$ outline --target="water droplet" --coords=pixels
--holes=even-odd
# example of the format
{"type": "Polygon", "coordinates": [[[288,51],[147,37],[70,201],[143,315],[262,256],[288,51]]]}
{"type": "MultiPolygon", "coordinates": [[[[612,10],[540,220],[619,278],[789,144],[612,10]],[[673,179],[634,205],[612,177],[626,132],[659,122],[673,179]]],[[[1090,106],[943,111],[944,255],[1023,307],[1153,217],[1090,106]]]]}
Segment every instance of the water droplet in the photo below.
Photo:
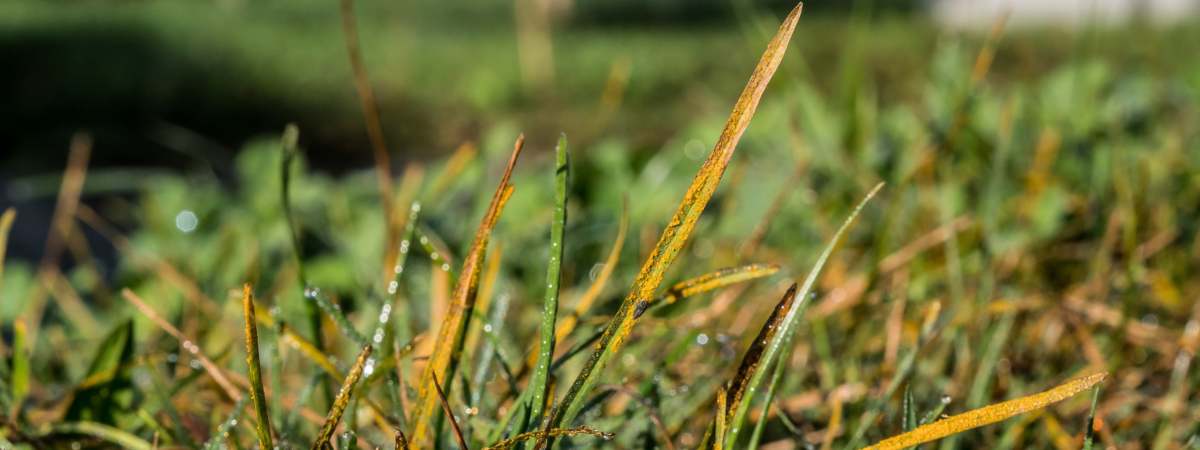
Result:
{"type": "Polygon", "coordinates": [[[700,333],[696,338],[696,340],[697,344],[701,345],[705,345],[709,342],[709,338],[707,334],[703,333],[700,333]]]}
{"type": "Polygon", "coordinates": [[[940,400],[942,404],[949,404],[952,400],[951,396],[947,395],[943,395],[940,400]]]}
{"type": "Polygon", "coordinates": [[[195,230],[198,225],[198,219],[195,213],[188,210],[184,210],[179,213],[175,219],[176,228],[185,233],[189,233],[195,230]]]}
{"type": "Polygon", "coordinates": [[[192,369],[197,370],[201,368],[200,360],[196,359],[192,359],[189,364],[189,365],[192,369]]]}
{"type": "Polygon", "coordinates": [[[1142,324],[1149,328],[1153,329],[1157,327],[1159,322],[1157,316],[1153,314],[1146,314],[1142,319],[1142,324]]]}

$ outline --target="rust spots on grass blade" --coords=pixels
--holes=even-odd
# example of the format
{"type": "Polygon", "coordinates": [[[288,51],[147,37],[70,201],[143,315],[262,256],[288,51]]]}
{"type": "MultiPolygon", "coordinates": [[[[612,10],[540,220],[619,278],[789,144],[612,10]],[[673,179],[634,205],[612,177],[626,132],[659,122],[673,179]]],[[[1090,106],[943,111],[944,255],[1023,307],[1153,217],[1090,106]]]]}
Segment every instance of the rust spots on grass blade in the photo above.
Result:
{"type": "Polygon", "coordinates": [[[1108,373],[1099,373],[1071,381],[1045,392],[981,408],[918,427],[912,431],[882,441],[862,450],[898,450],[939,439],[978,427],[994,423],[1047,406],[1093,388],[1107,378],[1108,373]]]}
{"type": "Polygon", "coordinates": [[[522,148],[524,139],[523,134],[516,142],[508,165],[464,260],[460,276],[455,286],[449,306],[440,328],[419,387],[417,404],[413,416],[412,443],[419,447],[425,447],[430,434],[429,425],[439,401],[435,379],[451,380],[462,351],[468,320],[473,310],[480,279],[481,268],[486,257],[486,251],[491,232],[513,190],[513,186],[509,182],[515,164],[522,148]]]}
{"type": "Polygon", "coordinates": [[[601,337],[597,350],[593,353],[577,377],[562,402],[564,411],[555,419],[556,428],[571,423],[579,413],[588,395],[598,382],[608,364],[620,349],[635,323],[634,312],[638,302],[652,300],[666,273],[713,194],[733,154],[737,144],[748,125],[763,93],[781,61],[801,13],[801,5],[797,5],[787,17],[768,46],[733,110],[713,150],[688,189],[678,209],[664,231],[658,243],[636,278],[627,297],[601,337]]]}
{"type": "Polygon", "coordinates": [[[728,404],[727,419],[732,423],[734,413],[739,407],[751,381],[751,377],[760,365],[764,354],[776,333],[783,328],[784,320],[796,301],[797,284],[793,283],[786,292],[771,314],[755,339],[750,346],[739,367],[728,392],[728,404]]]}
{"type": "Polygon", "coordinates": [[[677,300],[745,281],[771,275],[779,271],[779,266],[772,264],[748,264],[741,266],[729,267],[675,284],[663,294],[662,298],[668,302],[673,302],[677,300]]]}
{"type": "Polygon", "coordinates": [[[247,357],[249,380],[251,387],[251,394],[258,422],[256,429],[258,437],[260,450],[272,450],[274,446],[271,431],[270,421],[267,409],[267,401],[264,391],[259,354],[259,342],[254,301],[251,287],[248,283],[244,285],[243,299],[246,333],[247,357]]]}
{"type": "Polygon", "coordinates": [[[345,379],[322,428],[317,440],[313,443],[312,450],[319,450],[324,446],[328,446],[335,429],[351,399],[355,387],[364,369],[367,360],[372,351],[372,347],[369,343],[362,349],[351,371],[345,379]]]}

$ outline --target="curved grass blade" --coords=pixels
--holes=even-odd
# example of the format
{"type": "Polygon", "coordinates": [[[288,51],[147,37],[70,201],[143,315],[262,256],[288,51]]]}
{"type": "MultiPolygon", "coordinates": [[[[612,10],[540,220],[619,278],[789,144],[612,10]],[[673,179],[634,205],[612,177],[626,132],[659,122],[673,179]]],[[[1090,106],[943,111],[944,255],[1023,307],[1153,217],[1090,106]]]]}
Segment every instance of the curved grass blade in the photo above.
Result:
{"type": "MultiPolygon", "coordinates": [[[[785,313],[773,337],[760,358],[760,362],[749,375],[749,379],[746,388],[757,388],[766,374],[765,368],[770,367],[777,360],[782,364],[786,363],[786,359],[779,359],[782,351],[790,354],[795,333],[799,320],[810,305],[807,300],[810,292],[825,264],[841,242],[842,238],[853,224],[865,206],[883,186],[883,182],[873,188],[856,207],[838,230],[817,260],[813,268],[796,294],[799,304],[789,308],[785,313]]],[[[750,409],[753,391],[748,398],[741,399],[738,403],[729,424],[730,429],[728,445],[735,446],[743,423],[750,409]]]]}
{"type": "Polygon", "coordinates": [[[229,415],[226,420],[221,423],[216,433],[203,447],[204,450],[214,450],[222,448],[222,444],[228,436],[230,432],[236,424],[239,418],[244,405],[244,399],[239,397],[234,408],[229,415]]]}
{"type": "Polygon", "coordinates": [[[492,230],[513,190],[513,186],[509,182],[514,167],[523,145],[524,138],[522,134],[516,142],[510,160],[464,261],[461,276],[456,284],[449,308],[442,323],[418,391],[418,402],[414,411],[412,441],[419,447],[425,446],[429,432],[429,426],[438,401],[434,378],[451,380],[460,358],[465,335],[476,297],[482,264],[486,256],[487,246],[492,230]]]}
{"type": "Polygon", "coordinates": [[[733,154],[740,137],[745,130],[770,79],[778,67],[799,17],[801,9],[799,4],[788,16],[771,42],[741,95],[714,149],[691,184],[675,214],[664,231],[658,243],[636,278],[627,297],[606,330],[597,348],[576,378],[562,402],[563,410],[556,418],[554,425],[561,428],[563,424],[570,424],[579,413],[609,363],[619,351],[637,319],[634,314],[638,304],[652,300],[655,292],[713,194],[733,154]]]}
{"type": "Polygon", "coordinates": [[[688,297],[738,283],[771,275],[779,271],[779,266],[774,264],[749,264],[741,266],[728,267],[675,284],[659,297],[669,303],[688,297]]]}
{"type": "Polygon", "coordinates": [[[329,441],[332,437],[335,429],[349,403],[355,387],[364,369],[367,359],[372,351],[372,346],[368,344],[363,347],[352,369],[343,382],[340,391],[327,415],[326,420],[316,440],[311,448],[313,450],[320,450],[323,445],[329,445],[329,441]]]}
{"type": "Polygon", "coordinates": [[[79,434],[91,436],[119,445],[123,448],[134,450],[151,450],[152,444],[132,434],[110,426],[90,421],[77,421],[73,422],[62,422],[51,425],[50,434],[79,434]]]}
{"type": "Polygon", "coordinates": [[[562,436],[571,437],[579,435],[588,434],[600,439],[609,440],[613,438],[615,434],[598,431],[586,426],[577,427],[568,429],[558,428],[554,428],[547,431],[541,430],[530,432],[520,434],[512,438],[484,448],[484,450],[508,450],[513,448],[518,444],[525,441],[540,439],[544,437],[557,437],[562,436]]]}
{"type": "Polygon", "coordinates": [[[1083,445],[1083,450],[1092,450],[1094,437],[1094,423],[1097,404],[1101,389],[1101,387],[1096,387],[1094,390],[1092,403],[1086,425],[1085,433],[1085,437],[1083,445]]]}
{"type": "Polygon", "coordinates": [[[1108,373],[1100,373],[1076,379],[1045,392],[981,408],[918,427],[914,430],[882,441],[862,450],[897,450],[929,442],[982,426],[994,423],[1047,406],[1093,388],[1107,378],[1108,373]]]}
{"type": "Polygon", "coordinates": [[[259,352],[259,343],[253,294],[249,283],[245,283],[243,293],[243,302],[246,332],[247,360],[251,390],[251,394],[257,417],[256,429],[260,450],[270,450],[274,448],[267,402],[263,385],[259,352]]]}
{"type": "Polygon", "coordinates": [[[304,289],[304,296],[306,300],[314,302],[323,310],[345,335],[351,339],[358,346],[364,346],[370,343],[366,337],[359,333],[342,311],[340,305],[336,304],[320,291],[320,289],[309,282],[304,289]]]}
{"type": "Polygon", "coordinates": [[[555,331],[555,323],[557,318],[559,289],[561,280],[561,266],[564,243],[564,229],[567,218],[567,188],[569,181],[569,161],[566,137],[561,135],[556,148],[556,160],[555,209],[551,233],[550,256],[546,278],[546,289],[542,319],[541,339],[538,359],[528,387],[533,393],[530,403],[530,414],[531,422],[540,424],[549,389],[547,384],[549,369],[553,357],[556,338],[555,331]]]}

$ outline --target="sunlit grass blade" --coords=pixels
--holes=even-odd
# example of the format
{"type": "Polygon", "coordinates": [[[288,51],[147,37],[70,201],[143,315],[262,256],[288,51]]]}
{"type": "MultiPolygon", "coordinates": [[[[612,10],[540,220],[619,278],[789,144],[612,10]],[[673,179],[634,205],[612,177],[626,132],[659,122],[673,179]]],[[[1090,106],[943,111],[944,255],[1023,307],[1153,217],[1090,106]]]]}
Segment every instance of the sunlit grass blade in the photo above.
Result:
{"type": "Polygon", "coordinates": [[[728,391],[724,386],[718,388],[717,397],[717,408],[716,415],[714,419],[715,425],[715,433],[713,450],[722,450],[726,437],[726,432],[728,425],[728,417],[729,413],[728,404],[728,391]]]}
{"type": "MultiPolygon", "coordinates": [[[[843,236],[855,222],[858,216],[865,206],[883,186],[882,182],[873,188],[854,209],[831,239],[809,273],[803,284],[795,294],[799,300],[798,304],[788,309],[779,323],[779,329],[775,331],[770,343],[765,349],[760,361],[749,375],[749,380],[746,384],[748,390],[757,388],[766,374],[766,368],[770,367],[782,354],[790,354],[795,333],[799,320],[810,305],[808,297],[825,264],[839,245],[843,236]]],[[[736,446],[742,425],[750,409],[753,391],[749,396],[739,401],[729,423],[730,430],[727,445],[736,446]]],[[[779,364],[785,364],[787,359],[782,359],[779,364]]]]}
{"type": "Polygon", "coordinates": [[[266,395],[264,390],[259,353],[259,343],[255,308],[250,284],[246,283],[243,290],[243,303],[246,332],[247,360],[252,399],[257,417],[257,423],[256,428],[260,450],[270,450],[274,449],[266,395]]]}
{"type": "Polygon", "coordinates": [[[409,450],[409,447],[407,439],[402,431],[398,428],[394,430],[394,446],[396,450],[409,450]]]}
{"type": "Polygon", "coordinates": [[[487,246],[492,230],[513,190],[509,180],[525,139],[521,135],[516,142],[510,160],[464,260],[460,278],[456,284],[449,308],[441,325],[418,390],[418,402],[412,415],[413,425],[412,441],[419,447],[425,447],[429,433],[429,426],[438,402],[434,378],[452,380],[462,348],[468,323],[474,308],[482,264],[486,257],[487,246]]]}
{"type": "Polygon", "coordinates": [[[542,314],[541,335],[538,360],[527,388],[533,392],[530,402],[530,422],[540,425],[548,391],[548,375],[554,352],[556,338],[555,333],[555,325],[557,317],[559,288],[561,279],[561,267],[564,243],[564,229],[567,218],[567,187],[569,183],[569,160],[566,137],[561,135],[556,148],[555,193],[555,206],[552,226],[543,310],[542,314]]]}
{"type": "Polygon", "coordinates": [[[117,445],[123,448],[133,450],[151,450],[152,444],[128,432],[103,424],[87,421],[75,421],[73,422],[62,422],[52,425],[50,429],[51,434],[75,434],[92,436],[117,445]]]}
{"type": "Polygon", "coordinates": [[[1083,450],[1092,450],[1093,445],[1095,426],[1094,428],[1096,411],[1101,389],[1098,385],[1094,390],[1092,402],[1085,428],[1085,436],[1083,444],[1083,450]]]}
{"type": "Polygon", "coordinates": [[[465,438],[453,414],[450,406],[439,383],[435,377],[434,382],[435,386],[441,406],[451,426],[454,435],[459,445],[459,450],[470,450],[466,443],[465,438]]]}
{"type": "Polygon", "coordinates": [[[595,430],[586,426],[582,426],[568,429],[556,428],[550,429],[549,431],[541,430],[530,432],[520,434],[512,438],[484,448],[484,450],[508,450],[513,448],[518,444],[526,441],[540,439],[544,437],[555,437],[562,436],[571,437],[585,434],[593,436],[600,439],[609,440],[616,436],[612,433],[607,433],[595,430]]]}
{"type": "Polygon", "coordinates": [[[364,346],[370,343],[366,337],[359,333],[342,311],[341,307],[331,300],[316,287],[310,283],[305,287],[304,296],[307,301],[315,302],[329,317],[338,327],[344,335],[348,337],[358,346],[364,346]]]}
{"type": "Polygon", "coordinates": [[[216,432],[205,444],[203,450],[217,450],[225,447],[223,444],[229,435],[229,433],[236,425],[244,405],[244,399],[239,398],[236,403],[233,409],[225,420],[221,423],[216,432]]]}
{"type": "Polygon", "coordinates": [[[11,382],[12,411],[8,415],[15,420],[20,416],[21,406],[29,392],[30,382],[30,373],[31,369],[29,360],[30,356],[29,344],[27,340],[28,336],[27,326],[24,319],[17,319],[13,324],[13,348],[11,382]]]}
{"type": "Polygon", "coordinates": [[[1045,392],[981,408],[918,427],[914,430],[885,440],[862,450],[897,450],[929,442],[972,429],[997,422],[1031,411],[1042,408],[1090,389],[1106,379],[1108,373],[1099,373],[1071,381],[1045,392]]]}
{"type": "Polygon", "coordinates": [[[372,345],[365,345],[358,356],[352,369],[345,379],[337,396],[327,416],[324,424],[316,440],[311,448],[313,450],[320,450],[322,446],[328,444],[346,408],[349,404],[357,383],[363,372],[367,360],[372,351],[372,345]]]}
{"type": "Polygon", "coordinates": [[[562,402],[562,411],[557,417],[554,425],[560,428],[574,420],[610,362],[620,350],[637,319],[634,315],[639,303],[651,301],[664,276],[687,239],[714,192],[734,153],[736,146],[747,126],[770,79],[778,67],[799,17],[802,8],[798,5],[788,16],[771,42],[741,95],[713,150],[688,189],[679,207],[634,282],[627,297],[605,331],[598,346],[572,384],[562,402]]]}
{"type": "Polygon", "coordinates": [[[780,266],[773,264],[747,264],[747,265],[724,268],[717,271],[702,275],[676,284],[660,295],[660,298],[668,302],[673,302],[677,300],[742,282],[768,276],[778,272],[780,266]]]}

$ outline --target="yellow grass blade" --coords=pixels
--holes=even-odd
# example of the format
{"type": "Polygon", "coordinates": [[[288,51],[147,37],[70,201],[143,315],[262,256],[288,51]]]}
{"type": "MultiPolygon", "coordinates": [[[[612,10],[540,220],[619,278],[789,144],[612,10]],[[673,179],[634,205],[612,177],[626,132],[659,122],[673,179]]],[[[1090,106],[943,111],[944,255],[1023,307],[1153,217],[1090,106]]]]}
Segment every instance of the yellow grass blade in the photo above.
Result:
{"type": "Polygon", "coordinates": [[[767,85],[780,63],[801,13],[801,5],[797,5],[787,17],[770,43],[737,102],[713,151],[703,165],[685,194],[684,198],[653,251],[636,278],[627,297],[610,323],[593,353],[562,401],[563,413],[557,416],[553,426],[558,427],[571,423],[581,410],[588,395],[599,381],[608,364],[620,350],[637,319],[638,310],[644,311],[647,302],[654,300],[655,293],[676,256],[683,246],[714,192],[732,157],[737,144],[748,125],[767,85]]]}
{"type": "Polygon", "coordinates": [[[1045,392],[981,408],[918,427],[912,431],[885,440],[861,450],[898,450],[943,438],[955,434],[975,428],[994,423],[1047,406],[1093,388],[1108,377],[1108,373],[1099,373],[1071,381],[1045,392]]]}
{"type": "Polygon", "coordinates": [[[413,430],[411,442],[418,447],[425,447],[430,434],[429,426],[434,413],[438,409],[439,399],[435,379],[453,380],[453,374],[461,354],[468,322],[473,310],[479,283],[481,269],[486,256],[487,247],[491,232],[513,190],[509,182],[515,164],[522,148],[524,139],[523,135],[516,141],[510,161],[466,256],[445,317],[442,322],[418,390],[418,401],[413,416],[413,430]]]}

